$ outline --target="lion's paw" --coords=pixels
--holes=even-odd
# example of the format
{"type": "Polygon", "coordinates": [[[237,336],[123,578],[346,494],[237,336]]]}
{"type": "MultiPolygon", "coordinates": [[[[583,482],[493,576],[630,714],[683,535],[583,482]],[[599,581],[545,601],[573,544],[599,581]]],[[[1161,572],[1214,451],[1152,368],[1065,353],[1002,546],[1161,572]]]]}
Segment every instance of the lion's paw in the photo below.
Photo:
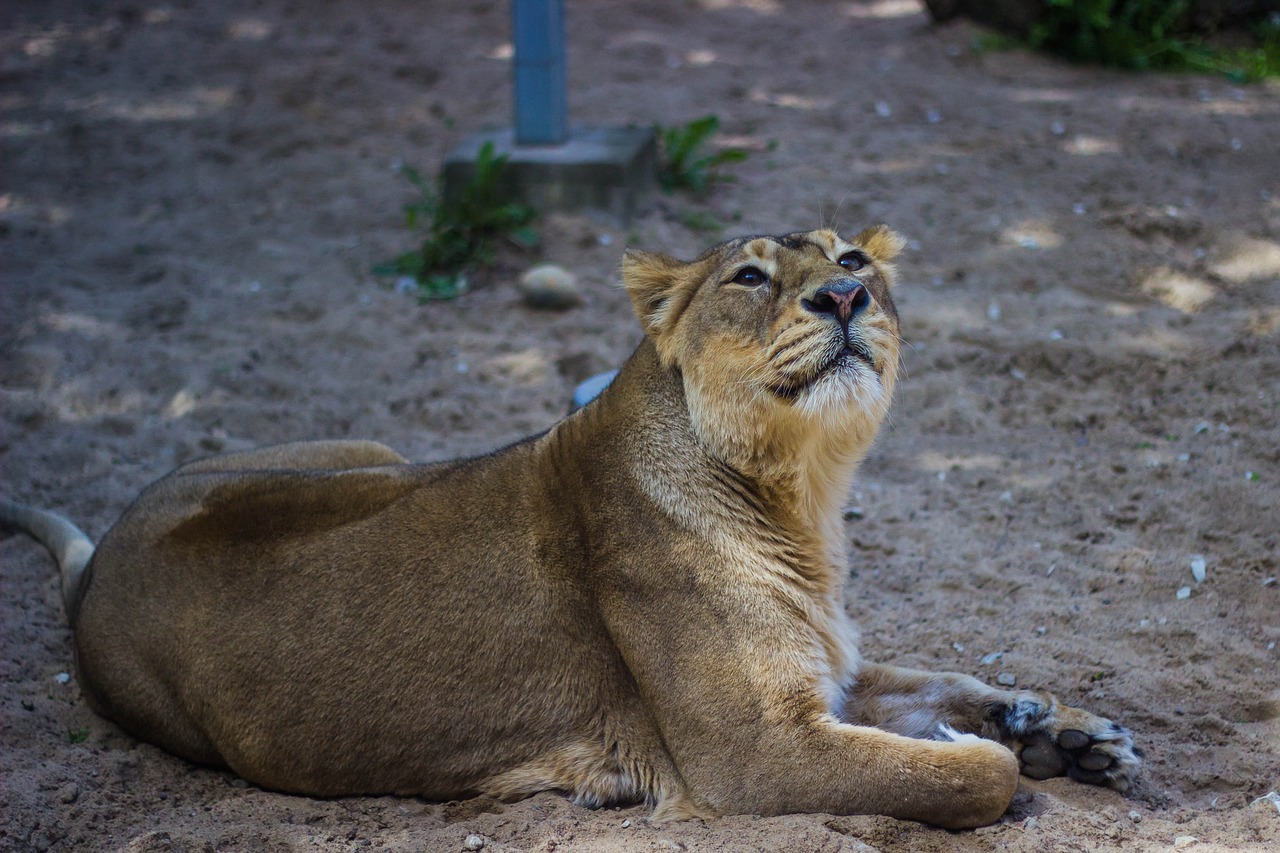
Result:
{"type": "Polygon", "coordinates": [[[1130,732],[1112,721],[1079,709],[1059,705],[1052,695],[1021,693],[996,715],[1004,738],[1013,743],[1020,759],[1022,773],[1034,779],[1044,779],[1065,775],[1078,782],[1107,786],[1124,793],[1136,782],[1143,754],[1135,747],[1130,732]]]}

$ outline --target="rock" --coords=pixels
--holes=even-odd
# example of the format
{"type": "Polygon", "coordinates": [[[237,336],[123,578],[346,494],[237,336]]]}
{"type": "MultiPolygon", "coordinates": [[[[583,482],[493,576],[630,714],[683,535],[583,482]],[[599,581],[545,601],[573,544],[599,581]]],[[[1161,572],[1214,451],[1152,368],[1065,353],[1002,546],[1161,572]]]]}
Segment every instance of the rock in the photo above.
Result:
{"type": "Polygon", "coordinates": [[[546,264],[535,267],[526,272],[519,281],[518,288],[526,305],[536,309],[564,310],[581,305],[583,300],[574,275],[557,265],[546,264]]]}
{"type": "Polygon", "coordinates": [[[1206,559],[1200,555],[1194,555],[1190,561],[1190,568],[1194,579],[1196,583],[1202,583],[1206,577],[1206,559]]]}
{"type": "Polygon", "coordinates": [[[64,804],[70,804],[75,802],[79,796],[80,790],[77,784],[73,782],[61,786],[58,790],[58,800],[64,804]]]}
{"type": "Polygon", "coordinates": [[[1006,672],[1002,672],[997,675],[996,681],[1000,686],[1012,687],[1016,685],[1016,676],[1012,673],[1006,672]]]}
{"type": "Polygon", "coordinates": [[[481,850],[486,846],[486,841],[484,837],[478,834],[471,834],[466,837],[463,846],[466,851],[476,851],[481,850]]]}
{"type": "Polygon", "coordinates": [[[1185,848],[1198,843],[1198,839],[1196,837],[1188,835],[1184,835],[1178,836],[1174,839],[1174,849],[1180,849],[1185,848]]]}
{"type": "Polygon", "coordinates": [[[598,374],[585,380],[576,387],[573,395],[572,410],[581,408],[598,396],[612,381],[619,371],[614,370],[598,374]]]}
{"type": "Polygon", "coordinates": [[[1259,797],[1250,803],[1251,806],[1256,806],[1269,804],[1275,807],[1278,813],[1280,813],[1280,794],[1275,791],[1271,791],[1267,794],[1259,797]]]}

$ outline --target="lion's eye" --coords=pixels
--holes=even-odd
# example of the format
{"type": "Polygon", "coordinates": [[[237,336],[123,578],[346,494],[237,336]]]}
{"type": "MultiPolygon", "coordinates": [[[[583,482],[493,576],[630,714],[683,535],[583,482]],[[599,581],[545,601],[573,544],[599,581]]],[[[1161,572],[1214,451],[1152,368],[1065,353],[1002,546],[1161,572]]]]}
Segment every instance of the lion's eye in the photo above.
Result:
{"type": "Polygon", "coordinates": [[[838,258],[838,264],[842,267],[851,271],[855,271],[863,268],[867,262],[865,256],[858,252],[849,252],[838,258]]]}
{"type": "Polygon", "coordinates": [[[757,287],[768,283],[768,278],[766,274],[760,270],[754,267],[745,267],[736,273],[731,282],[749,287],[757,287]]]}

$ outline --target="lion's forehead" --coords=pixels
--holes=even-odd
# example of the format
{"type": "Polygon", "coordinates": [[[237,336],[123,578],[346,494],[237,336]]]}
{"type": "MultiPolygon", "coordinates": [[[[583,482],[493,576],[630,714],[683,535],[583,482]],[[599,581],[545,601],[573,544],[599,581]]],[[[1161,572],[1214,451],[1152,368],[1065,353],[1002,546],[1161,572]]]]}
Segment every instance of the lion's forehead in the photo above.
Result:
{"type": "Polygon", "coordinates": [[[833,261],[855,246],[840,238],[835,232],[826,229],[773,236],[758,236],[739,238],[724,245],[722,249],[722,262],[729,264],[754,265],[771,275],[776,273],[781,265],[787,263],[823,261],[833,261]]]}

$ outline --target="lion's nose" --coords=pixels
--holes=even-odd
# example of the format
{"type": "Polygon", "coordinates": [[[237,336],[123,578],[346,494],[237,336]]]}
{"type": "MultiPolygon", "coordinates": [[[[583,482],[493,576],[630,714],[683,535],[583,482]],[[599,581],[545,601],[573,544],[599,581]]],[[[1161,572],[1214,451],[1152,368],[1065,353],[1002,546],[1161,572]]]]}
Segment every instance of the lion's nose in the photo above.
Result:
{"type": "Polygon", "coordinates": [[[818,290],[811,299],[802,300],[803,306],[814,313],[832,315],[843,325],[862,312],[870,304],[870,296],[865,287],[857,282],[841,282],[837,284],[824,287],[818,290]]]}

